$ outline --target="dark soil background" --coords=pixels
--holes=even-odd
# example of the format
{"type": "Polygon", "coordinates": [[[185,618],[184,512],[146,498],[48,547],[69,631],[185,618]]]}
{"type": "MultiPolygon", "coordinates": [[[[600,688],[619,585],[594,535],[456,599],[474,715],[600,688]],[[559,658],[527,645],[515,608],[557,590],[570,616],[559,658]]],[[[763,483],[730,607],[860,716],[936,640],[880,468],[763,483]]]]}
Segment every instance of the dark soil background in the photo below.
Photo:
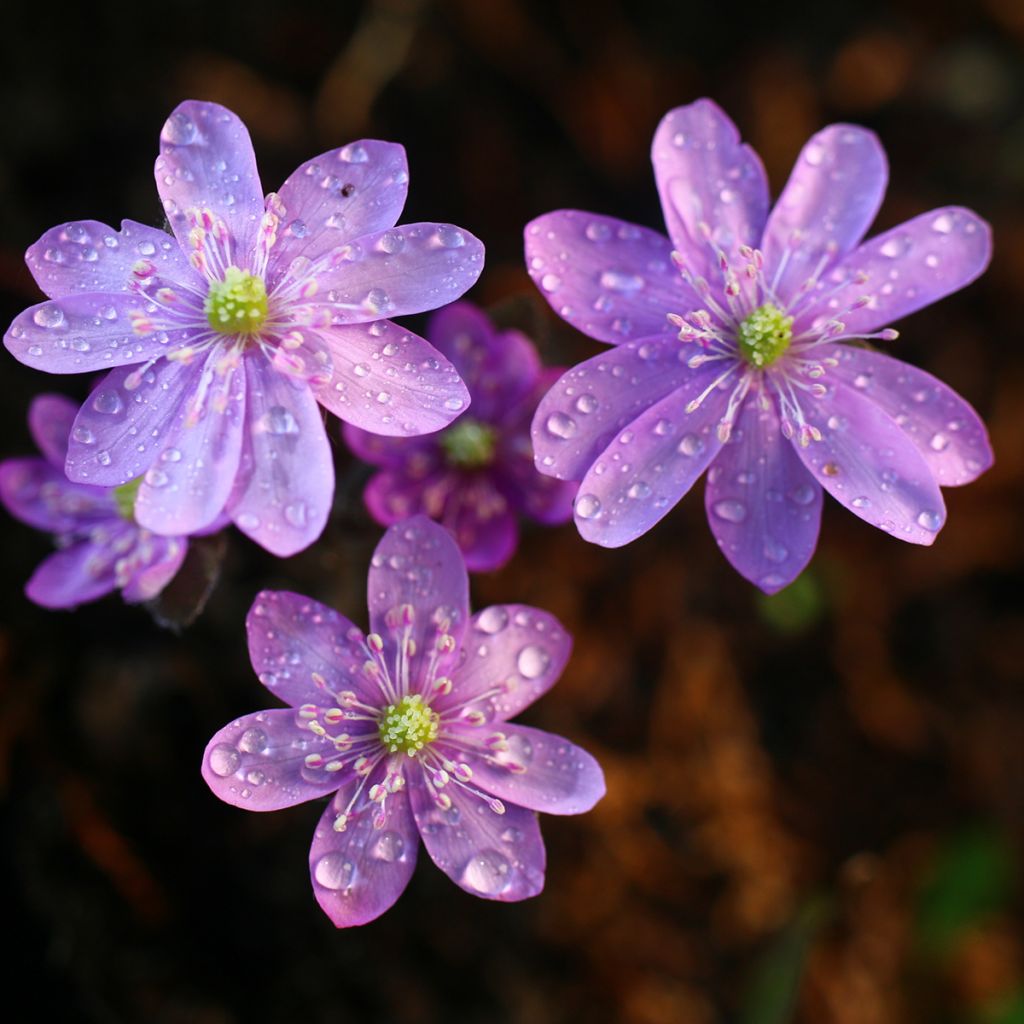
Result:
{"type": "MultiPolygon", "coordinates": [[[[559,686],[524,717],[587,746],[605,765],[610,793],[591,815],[544,821],[550,859],[546,892],[517,906],[472,899],[423,859],[408,891],[391,913],[358,931],[336,932],[312,898],[305,859],[319,807],[252,815],[217,802],[197,771],[206,739],[228,719],[271,702],[249,668],[242,622],[256,590],[267,585],[307,592],[365,624],[365,571],[379,534],[359,500],[366,474],[337,442],[337,509],[320,543],[289,561],[277,561],[237,534],[229,536],[219,582],[202,617],[178,636],[114,597],[71,614],[48,613],[27,603],[20,587],[49,549],[49,539],[5,518],[0,616],[0,858],[5,1021],[116,1024],[377,1024],[601,1024],[1016,1024],[1024,1020],[1024,927],[1020,888],[1024,833],[1024,58],[1024,6],[1017,0],[914,0],[768,4],[429,0],[41,4],[6,4],[0,38],[0,319],[38,300],[20,254],[49,226],[74,218],[160,220],[152,170],[161,123],[181,98],[220,100],[249,123],[267,190],[313,154],[367,135],[405,143],[412,168],[407,220],[452,220],[488,243],[488,267],[471,297],[530,328],[549,362],[567,365],[598,351],[537,301],[521,261],[521,227],[534,215],[568,205],[662,227],[647,151],[656,123],[668,109],[708,94],[724,105],[762,155],[777,192],[804,139],[828,121],[853,120],[878,130],[889,151],[893,178],[878,229],[948,202],[971,206],[995,225],[996,261],[980,283],[903,323],[896,353],[944,378],[975,404],[990,424],[998,465],[975,485],[947,493],[950,520],[932,550],[904,546],[829,503],[814,567],[795,586],[768,601],[730,570],[710,537],[698,488],[650,535],[618,552],[587,546],[571,527],[530,531],[509,568],[474,582],[475,605],[518,600],[553,610],[576,637],[575,654],[559,686]]],[[[32,393],[57,389],[82,399],[90,381],[37,374],[3,354],[0,455],[29,453],[25,416],[32,393]]]]}

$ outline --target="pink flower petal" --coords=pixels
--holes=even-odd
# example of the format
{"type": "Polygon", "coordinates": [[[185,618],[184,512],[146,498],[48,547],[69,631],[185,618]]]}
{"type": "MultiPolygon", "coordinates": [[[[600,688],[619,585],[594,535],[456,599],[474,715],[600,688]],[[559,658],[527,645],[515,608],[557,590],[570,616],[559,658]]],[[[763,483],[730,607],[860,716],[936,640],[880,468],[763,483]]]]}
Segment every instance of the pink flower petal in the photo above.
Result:
{"type": "Polygon", "coordinates": [[[457,885],[474,895],[498,901],[517,901],[536,895],[543,889],[546,857],[537,818],[533,812],[514,805],[505,806],[504,813],[498,813],[480,798],[450,783],[445,789],[453,804],[447,811],[436,805],[425,785],[410,782],[409,791],[413,813],[427,852],[433,860],[457,885]]]}
{"type": "Polygon", "coordinates": [[[195,274],[174,237],[164,231],[125,219],[119,231],[97,221],[76,221],[57,226],[47,231],[26,251],[26,262],[41,290],[53,300],[81,293],[126,293],[134,282],[133,269],[143,259],[153,264],[159,276],[170,280],[190,281],[195,274]]]}
{"type": "Polygon", "coordinates": [[[190,253],[192,247],[188,237],[192,226],[187,215],[194,210],[207,210],[226,223],[231,237],[228,263],[247,268],[253,251],[257,230],[264,211],[264,199],[249,133],[242,121],[232,112],[218,104],[191,100],[181,103],[171,114],[161,131],[159,156],[155,166],[156,183],[166,216],[183,250],[190,253]]]}
{"type": "Polygon", "coordinates": [[[331,381],[315,385],[316,399],[340,419],[373,433],[404,436],[431,433],[447,425],[470,405],[469,393],[454,367],[426,340],[388,321],[379,321],[372,324],[357,324],[319,329],[330,355],[334,370],[331,381]]]}
{"type": "Polygon", "coordinates": [[[848,334],[857,335],[875,331],[964,287],[978,277],[988,265],[991,254],[991,228],[972,211],[956,207],[945,207],[923,214],[861,245],[824,278],[819,291],[800,315],[796,327],[815,318],[841,320],[848,334]],[[871,299],[867,305],[851,309],[863,296],[871,299]]]}
{"type": "Polygon", "coordinates": [[[973,408],[950,388],[929,374],[910,365],[878,352],[837,344],[827,353],[839,363],[828,372],[870,399],[900,425],[921,452],[940,486],[958,486],[971,482],[992,465],[993,455],[984,423],[973,408]]]}
{"type": "Polygon", "coordinates": [[[833,383],[824,399],[801,398],[805,420],[822,432],[822,439],[803,447],[794,443],[797,454],[823,488],[856,515],[900,539],[930,546],[945,520],[945,505],[931,468],[910,437],[879,406],[839,380],[833,383]]]}
{"type": "Polygon", "coordinates": [[[323,766],[343,760],[330,738],[318,736],[308,728],[308,723],[294,708],[267,710],[243,716],[218,731],[207,745],[202,761],[202,776],[213,791],[222,801],[252,811],[269,811],[291,806],[323,796],[337,789],[343,777],[343,771],[330,772],[323,766]]]}
{"type": "Polygon", "coordinates": [[[321,907],[338,928],[363,924],[378,917],[393,905],[407,886],[416,864],[420,841],[407,793],[402,791],[388,795],[378,827],[374,826],[377,804],[357,805],[355,814],[350,813],[344,831],[335,831],[337,817],[348,809],[358,783],[354,778],[343,786],[325,810],[315,831],[309,859],[314,894],[321,907]]]}
{"type": "Polygon", "coordinates": [[[291,260],[299,256],[312,260],[356,238],[394,227],[405,204],[408,187],[408,169],[404,147],[398,144],[373,140],[362,140],[322,154],[302,164],[290,175],[278,192],[278,198],[285,211],[278,231],[279,237],[270,254],[267,277],[270,288],[275,285],[291,260]]]}
{"type": "Polygon", "coordinates": [[[161,452],[146,472],[136,500],[135,516],[139,524],[158,533],[181,536],[189,534],[208,526],[224,509],[238,469],[242,446],[242,425],[246,407],[246,385],[241,366],[223,366],[224,353],[214,347],[207,358],[202,372],[203,382],[193,393],[178,397],[176,420],[168,427],[161,452]],[[196,407],[201,398],[201,409],[196,407]]]}
{"type": "Polygon", "coordinates": [[[53,609],[70,609],[99,598],[116,589],[113,559],[104,555],[91,541],[83,540],[48,556],[37,568],[25,587],[27,597],[38,605],[53,609]]]}
{"type": "Polygon", "coordinates": [[[369,655],[362,631],[341,614],[309,598],[291,592],[266,590],[258,594],[247,616],[246,625],[251,663],[261,682],[278,698],[296,707],[306,704],[326,706],[337,702],[337,695],[351,690],[365,703],[380,703],[380,688],[363,670],[369,655]]]}
{"type": "Polygon", "coordinates": [[[815,550],[821,519],[822,491],[781,433],[779,419],[773,402],[763,409],[757,395],[749,395],[738,418],[729,443],[723,445],[709,471],[704,495],[709,523],[719,546],[736,571],[768,593],[774,593],[794,580],[806,566],[815,550]]]}
{"type": "Polygon", "coordinates": [[[559,678],[571,652],[572,639],[554,616],[542,610],[518,604],[493,605],[476,613],[465,636],[458,663],[452,671],[453,686],[451,694],[437,698],[434,705],[440,712],[462,706],[469,712],[482,711],[488,723],[513,717],[550,689],[559,678]]]}
{"type": "Polygon", "coordinates": [[[573,210],[560,210],[541,216],[528,224],[525,231],[526,268],[543,295],[563,319],[595,339],[614,345],[633,339],[677,333],[666,318],[666,313],[686,313],[700,302],[682,280],[671,259],[672,243],[659,233],[614,218],[573,210]]]}
{"type": "Polygon", "coordinates": [[[131,556],[134,566],[131,577],[122,587],[122,597],[128,604],[152,600],[170,583],[181,567],[187,553],[188,543],[186,538],[161,536],[139,530],[140,535],[131,556]]]}
{"type": "Polygon", "coordinates": [[[307,547],[321,535],[330,511],[334,488],[334,466],[321,415],[308,385],[277,372],[258,353],[244,359],[247,388],[244,442],[236,489],[228,506],[233,521],[247,535],[273,553],[285,558],[307,547]]]}
{"type": "Polygon", "coordinates": [[[712,100],[702,99],[669,112],[658,125],[652,145],[652,160],[665,219],[674,248],[682,253],[690,270],[711,280],[718,277],[716,253],[704,238],[707,229],[714,244],[731,256],[740,245],[758,245],[768,212],[768,184],[761,161],[751,147],[741,142],[738,128],[712,100]]]}
{"type": "Polygon", "coordinates": [[[69,438],[78,409],[78,405],[63,395],[51,394],[40,394],[33,399],[29,409],[28,418],[29,430],[41,453],[51,465],[63,471],[67,454],[69,438]]]}
{"type": "Polygon", "coordinates": [[[537,467],[540,472],[564,480],[580,480],[620,430],[657,402],[678,389],[694,374],[685,363],[695,353],[693,345],[684,345],[674,338],[662,337],[629,342],[585,361],[564,374],[540,402],[533,419],[532,440],[537,467]]]}
{"type": "MultiPolygon", "coordinates": [[[[605,782],[600,765],[590,754],[561,737],[540,730],[503,722],[500,731],[507,749],[491,750],[481,746],[478,753],[463,758],[472,770],[472,784],[508,803],[551,814],[577,814],[590,810],[605,793],[605,782]]],[[[452,754],[456,761],[464,755],[452,754]]]]}
{"type": "Polygon", "coordinates": [[[715,381],[722,371],[719,363],[711,363],[694,371],[680,388],[642,413],[610,442],[582,479],[575,505],[575,520],[583,538],[606,547],[620,547],[645,533],[667,514],[699,478],[722,446],[715,428],[724,414],[730,388],[712,390],[694,412],[686,412],[690,400],[697,400],[715,381]]]}
{"type": "Polygon", "coordinates": [[[795,298],[801,285],[818,270],[822,260],[826,270],[840,260],[859,243],[870,226],[883,200],[888,177],[888,167],[884,151],[875,133],[855,125],[839,124],[826,127],[813,136],[801,151],[788,182],[769,216],[762,243],[766,277],[784,304],[795,298]]]}
{"type": "Polygon", "coordinates": [[[96,521],[116,517],[116,510],[111,495],[104,489],[74,483],[68,480],[62,471],[43,459],[32,457],[0,461],[0,501],[11,515],[23,522],[38,529],[57,534],[69,533],[88,525],[90,519],[96,521]]]}

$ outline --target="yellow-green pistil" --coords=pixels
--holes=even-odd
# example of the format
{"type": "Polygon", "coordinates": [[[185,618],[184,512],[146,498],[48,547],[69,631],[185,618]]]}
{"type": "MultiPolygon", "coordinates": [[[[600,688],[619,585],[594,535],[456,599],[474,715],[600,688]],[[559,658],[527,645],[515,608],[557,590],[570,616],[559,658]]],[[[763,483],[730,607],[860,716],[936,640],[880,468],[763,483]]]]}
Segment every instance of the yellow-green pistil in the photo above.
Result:
{"type": "Polygon", "coordinates": [[[740,354],[745,361],[756,368],[766,368],[776,362],[789,348],[792,340],[793,317],[787,315],[772,303],[766,303],[749,314],[739,325],[737,334],[740,354]]]}
{"type": "Polygon", "coordinates": [[[138,491],[143,481],[142,475],[124,484],[114,488],[113,494],[118,512],[123,518],[129,521],[134,521],[134,509],[138,491]]]}
{"type": "Polygon", "coordinates": [[[203,306],[210,326],[219,332],[227,334],[252,334],[258,331],[266,319],[268,311],[268,303],[265,285],[263,279],[232,265],[226,269],[223,280],[211,283],[203,306]]]}
{"type": "Polygon", "coordinates": [[[442,433],[439,439],[449,465],[464,469],[478,469],[488,466],[494,459],[496,444],[496,433],[493,427],[471,418],[462,417],[442,433]]]}
{"type": "Polygon", "coordinates": [[[393,753],[400,751],[411,757],[438,736],[439,715],[424,703],[420,695],[413,694],[404,696],[397,704],[392,704],[387,707],[379,726],[380,739],[385,748],[393,753]]]}

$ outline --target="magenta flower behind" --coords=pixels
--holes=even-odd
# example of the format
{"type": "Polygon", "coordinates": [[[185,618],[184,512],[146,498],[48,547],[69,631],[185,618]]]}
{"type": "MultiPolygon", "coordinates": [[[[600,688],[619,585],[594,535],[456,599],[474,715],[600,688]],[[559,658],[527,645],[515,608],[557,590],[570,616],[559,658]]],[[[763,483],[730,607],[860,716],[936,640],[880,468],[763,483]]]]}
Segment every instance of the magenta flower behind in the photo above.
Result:
{"type": "Polygon", "coordinates": [[[323,909],[339,927],[364,923],[387,911],[408,884],[421,839],[434,862],[468,893],[510,902],[538,894],[544,883],[545,854],[535,811],[570,815],[588,810],[604,793],[604,780],[596,760],[564,739],[507,721],[555,684],[569,655],[571,639],[551,614],[521,605],[492,606],[469,617],[467,572],[449,532],[422,516],[388,529],[372,558],[367,585],[371,632],[367,635],[341,615],[305,597],[285,592],[262,592],[254,601],[247,623],[251,660],[264,686],[291,706],[243,716],[214,735],[203,758],[203,776],[219,798],[242,808],[266,811],[333,794],[314,835],[309,861],[314,892],[323,909]]]}
{"type": "Polygon", "coordinates": [[[431,343],[454,365],[466,383],[472,399],[471,409],[442,431],[419,438],[384,438],[346,423],[343,437],[361,459],[381,468],[368,483],[363,497],[372,516],[383,525],[391,525],[421,512],[442,523],[454,535],[470,571],[493,571],[509,561],[518,543],[518,515],[546,524],[557,524],[570,519],[576,486],[536,472],[529,429],[535,408],[561,371],[543,369],[531,340],[516,331],[498,331],[477,307],[462,301],[435,313],[426,333],[431,343]]]}
{"type": "Polygon", "coordinates": [[[181,566],[187,550],[186,536],[159,536],[138,525],[133,515],[137,487],[133,483],[116,489],[69,482],[64,471],[68,439],[78,406],[62,396],[46,394],[35,397],[29,411],[29,428],[44,458],[17,458],[0,461],[0,500],[12,516],[29,525],[56,535],[59,550],[42,561],[25,588],[29,599],[47,608],[72,608],[119,589],[127,602],[134,603],[152,599],[169,583],[181,566]]]}
{"type": "Polygon", "coordinates": [[[454,369],[431,345],[384,318],[432,309],[458,297],[477,279],[483,264],[483,245],[461,228],[433,222],[395,226],[406,197],[408,177],[404,148],[396,144],[362,140],[324,154],[300,166],[276,193],[264,198],[248,133],[235,114],[215,104],[190,101],[179,105],[163,128],[155,179],[173,235],[126,220],[119,232],[95,221],[72,222],[47,232],[27,253],[27,263],[49,300],[18,315],[5,337],[7,347],[22,363],[51,372],[113,371],[76,418],[68,455],[67,473],[78,482],[118,486],[143,475],[135,510],[140,524],[164,534],[186,534],[209,525],[225,508],[240,529],[276,555],[293,554],[321,535],[335,484],[331,454],[318,404],[358,427],[389,435],[421,434],[442,428],[467,406],[469,395],[454,369]]]}
{"type": "Polygon", "coordinates": [[[708,99],[669,112],[656,131],[651,155],[669,237],[608,217],[564,209],[538,218],[525,230],[528,271],[559,315],[594,338],[617,347],[568,371],[539,404],[532,435],[539,469],[560,479],[581,480],[574,516],[584,538],[613,548],[649,531],[709,468],[705,499],[710,528],[735,569],[770,594],[794,580],[817,546],[823,489],[860,517],[905,541],[930,545],[946,518],[940,487],[966,484],[992,464],[985,427],[970,405],[934,377],[865,346],[864,341],[896,339],[888,324],[970,283],[985,269],[991,254],[990,229],[976,214],[958,207],[939,208],[861,243],[881,203],[887,180],[886,158],[874,133],[853,125],[827,126],[807,143],[783,192],[771,212],[762,164],[724,113],[708,99]]]}

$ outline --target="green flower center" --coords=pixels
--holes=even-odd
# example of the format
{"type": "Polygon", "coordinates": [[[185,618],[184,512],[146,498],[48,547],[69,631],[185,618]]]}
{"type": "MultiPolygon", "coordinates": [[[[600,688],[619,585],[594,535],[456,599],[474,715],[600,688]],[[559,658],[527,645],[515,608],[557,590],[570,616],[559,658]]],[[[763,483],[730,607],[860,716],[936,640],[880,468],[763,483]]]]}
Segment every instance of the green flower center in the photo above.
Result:
{"type": "Polygon", "coordinates": [[[379,733],[382,744],[392,753],[401,751],[410,757],[437,737],[440,716],[427,705],[418,693],[404,696],[397,704],[392,704],[387,707],[379,726],[379,733]]]}
{"type": "Polygon", "coordinates": [[[134,509],[138,491],[143,481],[143,477],[141,475],[126,483],[114,488],[113,493],[118,512],[123,518],[129,521],[134,521],[134,509]]]}
{"type": "Polygon", "coordinates": [[[740,353],[746,362],[757,368],[764,368],[773,364],[791,346],[793,317],[787,315],[772,303],[766,303],[752,312],[738,326],[738,338],[740,353]]]}
{"type": "Polygon", "coordinates": [[[493,427],[471,418],[462,417],[442,433],[439,440],[450,466],[467,469],[478,469],[489,465],[494,459],[496,444],[496,432],[493,427]]]}
{"type": "Polygon", "coordinates": [[[204,304],[204,312],[211,327],[224,334],[252,334],[258,331],[266,319],[268,311],[268,303],[265,284],[262,279],[231,265],[226,270],[223,280],[211,283],[204,304]]]}

